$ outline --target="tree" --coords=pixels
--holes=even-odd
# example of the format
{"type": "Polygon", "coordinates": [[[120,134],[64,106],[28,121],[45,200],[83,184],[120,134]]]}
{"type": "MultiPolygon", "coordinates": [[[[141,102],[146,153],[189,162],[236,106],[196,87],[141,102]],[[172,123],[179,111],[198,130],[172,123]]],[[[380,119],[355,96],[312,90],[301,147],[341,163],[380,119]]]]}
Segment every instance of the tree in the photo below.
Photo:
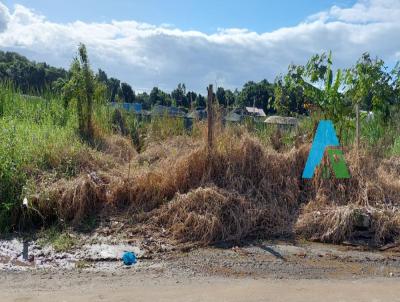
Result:
{"type": "Polygon", "coordinates": [[[198,94],[195,101],[194,107],[197,108],[205,108],[206,106],[206,98],[200,94],[198,94]]]}
{"type": "Polygon", "coordinates": [[[216,99],[220,106],[222,106],[226,105],[225,90],[223,87],[218,87],[216,93],[216,99]]]}
{"type": "Polygon", "coordinates": [[[229,90],[225,90],[225,104],[223,104],[227,107],[225,108],[229,108],[229,107],[234,105],[236,101],[236,97],[234,93],[231,90],[227,89],[229,90]]]}
{"type": "Polygon", "coordinates": [[[135,94],[130,85],[126,83],[121,83],[121,87],[122,97],[124,102],[131,103],[135,102],[135,94]]]}
{"type": "Polygon", "coordinates": [[[96,76],[96,79],[100,82],[106,85],[108,85],[108,77],[106,73],[106,72],[101,69],[98,69],[98,72],[96,76]]]}
{"type": "Polygon", "coordinates": [[[304,91],[303,87],[301,83],[301,76],[302,68],[298,66],[294,65],[290,65],[288,69],[288,73],[284,76],[278,76],[275,81],[274,96],[275,96],[274,107],[279,114],[284,115],[290,115],[293,113],[303,114],[306,113],[306,109],[304,107],[305,100],[304,91]]]}
{"type": "Polygon", "coordinates": [[[78,55],[74,58],[70,70],[70,78],[64,87],[64,98],[68,100],[75,99],[77,106],[78,122],[79,132],[82,137],[89,140],[93,139],[93,124],[92,120],[93,110],[93,98],[96,87],[95,77],[90,67],[86,48],[84,44],[80,44],[78,51],[78,55]]]}
{"type": "Polygon", "coordinates": [[[391,85],[392,77],[385,69],[383,60],[377,59],[379,58],[372,59],[368,53],[364,53],[360,59],[357,62],[355,66],[347,71],[346,78],[346,82],[349,88],[347,94],[351,99],[354,104],[359,104],[361,108],[370,111],[370,110],[382,112],[387,119],[389,112],[389,106],[394,103],[395,95],[394,97],[395,91],[391,85]]]}
{"type": "Polygon", "coordinates": [[[0,78],[3,80],[11,80],[15,86],[22,90],[23,93],[35,94],[39,94],[48,89],[54,89],[54,83],[59,79],[66,79],[68,74],[66,70],[49,66],[45,63],[37,63],[33,61],[29,61],[26,57],[20,55],[14,52],[6,52],[0,51],[0,78]]]}
{"type": "Polygon", "coordinates": [[[331,119],[339,129],[339,137],[341,137],[342,131],[347,121],[345,117],[349,115],[352,109],[348,101],[341,92],[344,82],[344,77],[342,72],[339,68],[334,76],[332,68],[332,55],[330,51],[329,55],[324,54],[318,55],[314,55],[308,62],[304,68],[300,67],[298,71],[300,76],[300,80],[303,86],[305,95],[310,102],[319,106],[325,119],[331,119]]]}
{"type": "Polygon", "coordinates": [[[265,112],[273,112],[274,87],[265,79],[258,83],[250,81],[245,84],[237,99],[237,106],[242,107],[248,106],[250,107],[255,106],[255,107],[264,109],[265,112]]]}
{"type": "Polygon", "coordinates": [[[145,92],[141,93],[136,96],[136,101],[142,104],[143,108],[144,109],[148,110],[151,109],[150,99],[149,95],[145,92]]]}
{"type": "Polygon", "coordinates": [[[114,102],[116,101],[116,97],[120,88],[120,81],[117,79],[113,78],[109,78],[108,83],[108,89],[110,98],[110,102],[114,102]]]}
{"type": "Polygon", "coordinates": [[[185,84],[183,84],[179,83],[176,89],[174,89],[171,93],[171,97],[176,101],[176,105],[178,106],[182,106],[188,108],[189,106],[190,105],[186,95],[186,88],[185,84]]]}
{"type": "Polygon", "coordinates": [[[195,92],[191,91],[189,91],[188,93],[187,91],[186,97],[188,101],[188,107],[191,108],[194,106],[197,98],[197,94],[195,92]]]}
{"type": "Polygon", "coordinates": [[[218,87],[216,93],[216,98],[220,106],[222,106],[228,108],[229,106],[233,106],[235,104],[236,98],[234,94],[231,90],[227,89],[225,89],[222,87],[218,87]]]}
{"type": "Polygon", "coordinates": [[[156,105],[171,106],[172,102],[172,100],[170,96],[166,93],[158,88],[159,87],[154,87],[151,92],[149,97],[149,101],[151,105],[151,106],[156,105]]]}

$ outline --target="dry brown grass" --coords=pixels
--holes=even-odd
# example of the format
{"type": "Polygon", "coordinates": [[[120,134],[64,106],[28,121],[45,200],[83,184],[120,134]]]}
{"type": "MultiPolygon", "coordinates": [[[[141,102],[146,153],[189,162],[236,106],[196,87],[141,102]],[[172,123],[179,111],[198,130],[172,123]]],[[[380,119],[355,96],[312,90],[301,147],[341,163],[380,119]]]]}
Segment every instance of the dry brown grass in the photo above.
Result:
{"type": "Polygon", "coordinates": [[[132,145],[131,141],[127,138],[119,135],[111,135],[106,137],[102,140],[102,144],[100,146],[100,150],[106,154],[111,155],[116,161],[120,163],[124,163],[130,161],[133,157],[137,155],[137,152],[132,145]]]}
{"type": "Polygon", "coordinates": [[[348,151],[346,158],[351,174],[351,178],[342,180],[334,179],[323,179],[319,170],[313,180],[307,204],[303,205],[300,215],[295,227],[295,231],[305,238],[325,242],[339,243],[348,240],[354,239],[359,236],[368,238],[372,244],[379,244],[400,239],[399,208],[400,200],[399,159],[394,158],[378,161],[370,156],[363,154],[358,161],[354,151],[348,151]],[[364,219],[364,225],[359,221],[364,219]]]}
{"type": "Polygon", "coordinates": [[[220,240],[238,240],[250,236],[268,237],[289,234],[296,215],[300,190],[300,175],[306,155],[306,149],[295,150],[286,154],[280,154],[271,149],[267,149],[256,139],[243,132],[236,133],[228,132],[219,136],[215,143],[215,148],[209,158],[204,145],[197,146],[189,153],[170,160],[162,160],[163,164],[138,174],[129,179],[123,179],[114,184],[112,201],[118,206],[129,207],[132,212],[150,211],[161,206],[160,226],[167,226],[178,240],[185,241],[197,241],[208,243],[220,240]],[[242,217],[225,219],[223,213],[240,211],[242,217]],[[175,217],[177,220],[166,220],[165,217],[175,217]],[[234,227],[237,222],[240,227],[234,227]],[[238,201],[238,208],[234,206],[238,201]]]}
{"type": "Polygon", "coordinates": [[[208,155],[204,135],[197,138],[177,137],[148,145],[144,152],[137,156],[126,140],[115,137],[110,140],[107,153],[119,163],[114,169],[97,170],[93,173],[85,173],[72,180],[61,180],[49,186],[44,197],[37,200],[37,206],[44,215],[78,223],[86,216],[105,208],[110,208],[132,214],[146,213],[145,223],[154,226],[167,228],[176,239],[182,242],[191,241],[207,244],[228,240],[238,241],[250,237],[267,238],[297,234],[308,239],[337,243],[354,238],[362,231],[369,234],[374,243],[379,244],[400,239],[400,216],[399,211],[400,189],[400,160],[394,157],[377,163],[369,156],[362,153],[359,166],[355,153],[347,150],[345,154],[352,177],[345,180],[323,179],[319,170],[312,181],[301,180],[301,176],[310,146],[303,145],[281,154],[266,146],[243,129],[217,130],[213,151],[208,155]]]}
{"type": "Polygon", "coordinates": [[[200,187],[186,194],[178,194],[175,199],[166,206],[158,218],[158,223],[165,226],[169,227],[176,239],[183,241],[191,241],[207,243],[212,243],[217,241],[238,240],[244,238],[248,235],[254,224],[255,217],[251,215],[251,204],[241,196],[213,186],[208,187],[200,187]]]}
{"type": "Polygon", "coordinates": [[[367,207],[357,206],[353,204],[344,206],[328,207],[310,211],[306,209],[297,222],[296,227],[297,232],[309,239],[325,242],[341,243],[346,240],[351,240],[365,232],[363,236],[371,236],[372,243],[381,244],[400,237],[400,211],[391,209],[379,209],[372,207],[367,207]]]}

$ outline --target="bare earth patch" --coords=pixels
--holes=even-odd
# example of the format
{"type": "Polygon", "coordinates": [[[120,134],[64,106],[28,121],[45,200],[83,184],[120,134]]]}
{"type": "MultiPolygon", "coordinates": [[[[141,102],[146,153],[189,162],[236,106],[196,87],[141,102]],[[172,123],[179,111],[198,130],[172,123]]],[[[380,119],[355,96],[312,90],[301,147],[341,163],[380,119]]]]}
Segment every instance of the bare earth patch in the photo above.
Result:
{"type": "MultiPolygon", "coordinates": [[[[325,301],[398,301],[398,285],[400,281],[400,252],[397,247],[383,251],[371,251],[342,246],[303,243],[294,245],[286,242],[271,242],[259,241],[240,247],[219,248],[213,247],[196,249],[188,252],[170,251],[155,253],[150,258],[143,254],[136,265],[128,268],[113,256],[112,245],[103,244],[101,248],[104,254],[89,253],[85,265],[45,268],[39,266],[27,268],[16,262],[10,267],[0,270],[0,281],[1,301],[219,301],[223,300],[236,301],[319,301],[323,295],[325,301]]],[[[93,250],[98,251],[100,245],[93,245],[93,250]]]]}

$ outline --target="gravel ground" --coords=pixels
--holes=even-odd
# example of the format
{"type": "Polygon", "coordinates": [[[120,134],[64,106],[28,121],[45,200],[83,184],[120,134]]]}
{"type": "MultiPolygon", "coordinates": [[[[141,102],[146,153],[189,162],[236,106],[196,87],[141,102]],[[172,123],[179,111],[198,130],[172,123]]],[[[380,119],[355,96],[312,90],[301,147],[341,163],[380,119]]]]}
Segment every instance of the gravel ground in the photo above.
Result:
{"type": "Polygon", "coordinates": [[[121,243],[111,237],[97,237],[83,240],[79,247],[67,252],[57,252],[50,246],[42,246],[35,242],[30,242],[26,250],[25,261],[23,255],[24,246],[20,239],[0,240],[0,272],[7,273],[22,271],[40,272],[63,271],[73,271],[78,270],[94,272],[109,272],[119,274],[123,274],[126,270],[121,261],[121,257],[125,250],[134,252],[139,260],[137,264],[131,267],[130,271],[147,271],[159,274],[193,276],[222,276],[237,277],[302,279],[338,278],[361,277],[400,277],[400,248],[396,246],[389,246],[385,251],[371,250],[366,248],[312,243],[304,243],[294,244],[286,242],[274,242],[262,241],[252,242],[240,247],[236,246],[221,248],[216,247],[196,248],[186,251],[181,247],[177,248],[172,245],[155,243],[152,239],[131,240],[121,243]]]}
{"type": "Polygon", "coordinates": [[[57,253],[50,247],[42,247],[33,241],[28,248],[28,262],[22,259],[23,243],[16,239],[0,242],[0,301],[132,301],[133,295],[136,301],[236,301],[319,301],[314,294],[319,292],[324,297],[324,301],[400,301],[396,293],[400,287],[400,251],[398,247],[388,247],[385,251],[369,250],[364,248],[310,243],[293,244],[286,242],[276,242],[262,241],[252,242],[240,247],[219,248],[215,247],[198,248],[187,251],[172,246],[155,244],[152,240],[130,240],[136,244],[111,242],[109,237],[97,237],[96,240],[88,240],[78,248],[67,253],[57,253]],[[125,250],[134,251],[138,256],[138,263],[130,267],[124,266],[119,259],[125,250]]]}

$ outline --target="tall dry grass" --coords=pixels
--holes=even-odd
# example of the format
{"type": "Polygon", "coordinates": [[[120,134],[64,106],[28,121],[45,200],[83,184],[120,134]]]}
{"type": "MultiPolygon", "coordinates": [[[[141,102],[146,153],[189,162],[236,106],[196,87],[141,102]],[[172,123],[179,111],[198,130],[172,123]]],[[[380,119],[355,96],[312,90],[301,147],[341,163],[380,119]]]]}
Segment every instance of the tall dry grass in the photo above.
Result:
{"type": "Polygon", "coordinates": [[[351,175],[351,179],[323,179],[319,169],[312,181],[300,179],[310,147],[307,143],[283,152],[278,152],[241,127],[218,129],[212,151],[208,153],[205,135],[174,137],[149,144],[142,153],[137,155],[123,143],[113,144],[114,148],[122,146],[118,152],[112,151],[110,156],[122,159],[116,167],[108,169],[99,169],[94,173],[84,173],[78,178],[70,180],[61,180],[44,190],[46,199],[37,198],[36,207],[48,217],[57,217],[78,225],[86,216],[106,210],[132,215],[146,213],[143,223],[168,230],[172,237],[181,242],[190,241],[206,244],[229,240],[238,241],[247,238],[269,238],[287,236],[299,236],[314,240],[338,243],[360,237],[368,237],[369,242],[376,245],[398,240],[400,235],[399,212],[400,185],[399,181],[400,161],[395,157],[378,162],[367,153],[362,153],[359,161],[354,150],[344,150],[351,175]]]}

